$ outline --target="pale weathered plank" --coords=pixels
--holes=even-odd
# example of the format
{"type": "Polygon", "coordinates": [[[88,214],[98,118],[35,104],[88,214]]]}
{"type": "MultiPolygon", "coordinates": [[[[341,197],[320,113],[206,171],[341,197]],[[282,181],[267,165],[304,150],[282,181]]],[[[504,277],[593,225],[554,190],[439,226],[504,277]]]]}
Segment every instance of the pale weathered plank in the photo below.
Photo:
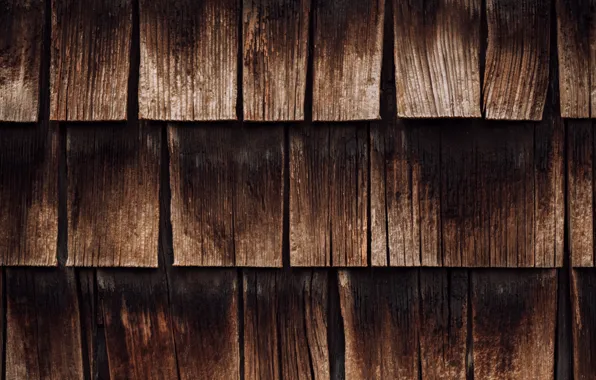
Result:
{"type": "Polygon", "coordinates": [[[596,347],[596,274],[593,270],[583,269],[571,269],[571,314],[573,353],[573,369],[574,379],[579,380],[589,380],[593,379],[596,368],[596,358],[594,354],[596,347]]]}
{"type": "Polygon", "coordinates": [[[76,125],[67,125],[68,231],[68,265],[80,266],[157,267],[157,250],[159,226],[159,187],[161,144],[161,126],[152,124],[131,122],[122,124],[76,125]]]}
{"type": "Polygon", "coordinates": [[[40,75],[40,65],[42,54],[42,47],[44,16],[44,0],[3,0],[0,4],[0,121],[25,122],[34,122],[38,120],[39,111],[40,75]]]}
{"type": "Polygon", "coordinates": [[[50,82],[51,92],[50,116],[51,120],[72,121],[105,121],[126,119],[132,26],[132,0],[92,0],[88,1],[68,0],[52,0],[52,41],[50,82]]]}
{"type": "Polygon", "coordinates": [[[380,86],[385,0],[320,0],[314,2],[313,16],[314,20],[313,75],[313,120],[337,121],[379,119],[380,115],[380,86]]]}
{"type": "Polygon", "coordinates": [[[486,0],[486,14],[488,26],[488,41],[484,79],[484,96],[483,105],[487,119],[530,120],[541,120],[547,91],[549,74],[550,36],[550,18],[551,8],[549,0],[486,0]]]}
{"type": "Polygon", "coordinates": [[[394,46],[398,113],[402,117],[480,117],[480,66],[479,62],[481,14],[481,0],[393,0],[394,46]]]}
{"type": "Polygon", "coordinates": [[[178,0],[174,1],[162,0],[140,0],[140,51],[139,118],[163,120],[229,120],[236,119],[236,110],[238,58],[238,32],[240,16],[240,2],[236,0],[178,0]]]}
{"type": "Polygon", "coordinates": [[[254,121],[291,121],[304,119],[304,103],[306,87],[306,78],[308,51],[309,23],[311,0],[243,0],[243,101],[244,119],[254,121]]]}

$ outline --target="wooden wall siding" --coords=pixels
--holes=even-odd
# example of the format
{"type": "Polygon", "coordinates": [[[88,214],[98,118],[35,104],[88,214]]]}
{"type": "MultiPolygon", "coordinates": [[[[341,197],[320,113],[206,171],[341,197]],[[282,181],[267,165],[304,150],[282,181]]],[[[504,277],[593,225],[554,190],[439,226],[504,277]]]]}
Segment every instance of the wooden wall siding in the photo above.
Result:
{"type": "Polygon", "coordinates": [[[394,45],[398,114],[404,117],[428,118],[433,117],[480,117],[480,56],[481,0],[407,0],[393,0],[394,45]]]}
{"type": "Polygon", "coordinates": [[[484,82],[484,101],[483,105],[487,119],[530,120],[541,120],[548,85],[550,46],[550,16],[551,10],[550,1],[544,0],[486,0],[486,12],[488,27],[488,44],[486,54],[484,82]]]}
{"type": "Polygon", "coordinates": [[[2,13],[0,17],[0,121],[23,122],[33,122],[38,121],[40,64],[42,55],[42,48],[44,13],[44,0],[30,0],[26,1],[14,0],[4,0],[1,5],[2,13]]]}
{"type": "Polygon", "coordinates": [[[170,183],[172,194],[171,202],[175,265],[282,267],[283,206],[285,146],[284,148],[284,126],[246,126],[220,125],[169,125],[168,130],[168,140],[170,155],[170,183]]]}
{"type": "Polygon", "coordinates": [[[289,273],[281,271],[246,270],[243,275],[244,290],[244,356],[245,380],[268,379],[330,379],[327,331],[327,271],[298,270],[289,273]]]}
{"type": "Polygon", "coordinates": [[[474,368],[474,379],[554,379],[556,308],[557,281],[556,270],[549,269],[537,271],[510,270],[492,271],[472,271],[473,352],[474,368]]]}
{"type": "Polygon", "coordinates": [[[67,162],[68,252],[68,265],[78,266],[157,267],[157,248],[159,228],[159,191],[161,140],[162,128],[156,124],[131,122],[118,124],[78,125],[71,124],[67,125],[67,162]]]}
{"type": "Polygon", "coordinates": [[[236,111],[238,58],[238,32],[240,16],[240,2],[236,0],[181,0],[173,2],[165,0],[140,0],[140,48],[141,54],[139,92],[139,117],[145,119],[188,121],[199,120],[229,120],[236,119],[236,111]]]}
{"type": "Polygon", "coordinates": [[[366,266],[368,259],[368,125],[361,123],[346,125],[306,125],[289,128],[290,150],[289,164],[290,188],[289,218],[290,222],[290,262],[292,266],[366,266]]]}
{"type": "Polygon", "coordinates": [[[59,150],[58,125],[46,123],[35,124],[0,124],[0,265],[11,265],[51,266],[57,264],[58,206],[58,164],[59,150]]]}
{"type": "Polygon", "coordinates": [[[573,269],[571,272],[571,278],[570,282],[571,288],[571,304],[573,347],[573,373],[574,379],[581,380],[593,379],[596,367],[596,358],[593,353],[596,348],[596,294],[595,290],[596,286],[596,273],[590,269],[573,269]]]}
{"type": "Polygon", "coordinates": [[[313,74],[313,120],[328,121],[338,121],[380,119],[380,78],[381,70],[385,0],[362,1],[358,0],[315,0],[313,12],[314,24],[313,74]]]}
{"type": "Polygon", "coordinates": [[[304,102],[305,98],[311,0],[243,0],[243,59],[243,85],[244,119],[252,121],[291,121],[304,119],[304,102]]]}
{"type": "Polygon", "coordinates": [[[50,86],[51,97],[50,116],[51,120],[70,121],[105,121],[126,119],[132,26],[132,0],[95,0],[89,1],[67,0],[52,0],[52,20],[50,86]]]}

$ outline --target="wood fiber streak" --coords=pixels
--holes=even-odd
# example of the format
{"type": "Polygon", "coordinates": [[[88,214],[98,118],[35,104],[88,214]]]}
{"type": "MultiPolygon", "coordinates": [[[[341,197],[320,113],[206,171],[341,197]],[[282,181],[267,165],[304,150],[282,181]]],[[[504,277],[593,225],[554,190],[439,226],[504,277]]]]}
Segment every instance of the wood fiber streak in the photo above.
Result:
{"type": "Polygon", "coordinates": [[[0,265],[52,266],[57,264],[58,206],[58,174],[59,140],[58,125],[41,122],[40,124],[0,124],[0,265]]]}
{"type": "Polygon", "coordinates": [[[528,120],[540,120],[542,117],[549,79],[550,33],[550,18],[551,8],[549,0],[487,0],[486,7],[488,30],[488,42],[484,80],[484,108],[487,119],[528,120]]]}
{"type": "Polygon", "coordinates": [[[313,95],[313,120],[328,121],[380,119],[380,86],[385,0],[362,1],[358,0],[319,0],[314,3],[313,15],[314,19],[313,95]]]}
{"type": "Polygon", "coordinates": [[[555,268],[546,270],[488,270],[472,272],[473,349],[474,371],[474,378],[490,380],[525,379],[554,379],[556,309],[557,275],[555,268]]]}
{"type": "Polygon", "coordinates": [[[23,122],[33,122],[38,121],[40,64],[42,53],[42,49],[44,14],[44,0],[0,0],[0,121],[23,122]]]}
{"type": "Polygon", "coordinates": [[[43,269],[21,268],[6,270],[6,293],[7,299],[6,322],[6,379],[84,379],[79,307],[74,269],[43,269]]]}
{"type": "Polygon", "coordinates": [[[159,224],[159,191],[161,126],[143,123],[95,125],[75,125],[67,127],[68,204],[68,246],[69,252],[68,265],[77,266],[156,267],[159,224]]]}
{"type": "Polygon", "coordinates": [[[238,33],[240,14],[240,2],[236,0],[205,0],[201,1],[189,0],[140,0],[140,68],[139,91],[139,118],[147,119],[189,121],[198,120],[236,120],[236,112],[238,57],[238,33]]]}
{"type": "Polygon", "coordinates": [[[419,336],[420,332],[419,295],[419,271],[414,269],[400,270],[340,270],[338,274],[339,293],[345,338],[345,380],[370,379],[401,379],[406,380],[419,378],[419,336]]]}
{"type": "Polygon", "coordinates": [[[468,305],[468,270],[426,269],[421,269],[420,274],[420,304],[421,311],[420,330],[420,340],[421,378],[427,380],[466,379],[466,369],[468,305]]]}
{"type": "Polygon", "coordinates": [[[398,112],[400,116],[421,118],[436,117],[480,117],[480,66],[479,61],[481,14],[481,0],[393,0],[395,40],[394,47],[398,112]]]}
{"type": "Polygon", "coordinates": [[[571,301],[573,348],[573,378],[576,380],[590,380],[594,378],[594,374],[596,370],[596,357],[594,354],[596,347],[596,274],[593,270],[579,269],[573,269],[571,272],[571,301]]]}
{"type": "Polygon", "coordinates": [[[50,118],[54,120],[69,121],[105,121],[126,119],[132,26],[132,0],[52,0],[52,41],[50,82],[51,102],[50,118]]]}
{"type": "Polygon", "coordinates": [[[83,350],[83,355],[88,356],[82,360],[85,370],[88,370],[89,376],[84,378],[95,379],[102,379],[99,368],[100,360],[100,351],[105,350],[105,347],[100,347],[100,341],[99,336],[101,333],[99,326],[103,324],[98,312],[95,269],[91,268],[78,269],[76,274],[78,285],[81,331],[83,350]]]}
{"type": "Polygon", "coordinates": [[[311,0],[243,0],[243,87],[244,119],[251,121],[291,121],[304,119],[304,103],[306,87],[306,77],[308,53],[309,23],[311,0]]]}
{"type": "Polygon", "coordinates": [[[298,270],[287,273],[279,270],[244,270],[244,356],[245,378],[249,380],[266,379],[330,379],[329,360],[329,352],[327,344],[327,271],[305,270],[298,270]]]}

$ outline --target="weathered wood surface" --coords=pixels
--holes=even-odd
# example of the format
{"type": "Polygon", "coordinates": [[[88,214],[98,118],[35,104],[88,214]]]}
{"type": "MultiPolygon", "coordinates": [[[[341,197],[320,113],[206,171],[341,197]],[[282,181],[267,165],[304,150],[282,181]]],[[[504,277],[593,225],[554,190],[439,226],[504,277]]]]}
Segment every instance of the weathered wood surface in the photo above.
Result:
{"type": "Polygon", "coordinates": [[[406,0],[393,0],[394,44],[398,112],[400,116],[421,118],[438,117],[480,117],[480,54],[481,0],[406,0]]]}
{"type": "Polygon", "coordinates": [[[530,271],[526,270],[514,269],[495,271],[477,270],[472,272],[472,282],[473,344],[474,378],[491,380],[524,379],[554,379],[555,367],[555,343],[557,276],[556,269],[530,271]]]}
{"type": "Polygon", "coordinates": [[[320,0],[313,3],[314,26],[313,69],[313,120],[328,121],[339,121],[377,119],[380,117],[380,86],[385,0],[362,1],[358,0],[320,0]]]}
{"type": "Polygon", "coordinates": [[[244,278],[244,366],[246,379],[329,379],[329,356],[327,334],[327,271],[299,270],[288,273],[278,270],[245,270],[243,274],[244,278]]]}
{"type": "Polygon", "coordinates": [[[40,75],[40,66],[41,62],[44,18],[44,0],[3,0],[0,4],[0,121],[23,122],[34,122],[38,120],[39,111],[40,75]]]}
{"type": "Polygon", "coordinates": [[[121,124],[67,125],[67,150],[68,186],[67,190],[68,216],[68,265],[80,266],[157,267],[157,250],[159,226],[159,191],[161,140],[161,127],[155,124],[130,122],[121,124]]]}
{"type": "Polygon", "coordinates": [[[243,34],[243,101],[244,119],[252,121],[291,121],[304,119],[304,102],[305,98],[311,0],[243,0],[243,16],[242,20],[243,34]]]}
{"type": "Polygon", "coordinates": [[[573,378],[577,380],[586,380],[593,379],[596,368],[596,357],[594,353],[596,349],[596,274],[593,270],[581,269],[573,269],[571,272],[571,314],[573,345],[573,378]]]}
{"type": "Polygon", "coordinates": [[[11,265],[51,266],[57,264],[58,208],[58,174],[59,140],[58,125],[46,123],[36,124],[0,124],[0,265],[11,265]]]}
{"type": "Polygon", "coordinates": [[[282,261],[284,163],[284,126],[252,126],[242,127],[234,125],[169,125],[168,130],[168,139],[170,154],[170,181],[172,192],[172,222],[174,245],[174,265],[221,266],[262,266],[281,267],[282,261]]]}
{"type": "Polygon", "coordinates": [[[173,2],[165,0],[140,0],[140,50],[139,117],[145,119],[189,121],[196,120],[231,120],[237,118],[236,112],[238,57],[238,32],[240,16],[240,2],[235,0],[178,0],[173,2]]]}
{"type": "Polygon", "coordinates": [[[542,118],[549,77],[550,35],[550,28],[551,7],[549,1],[537,0],[486,0],[486,17],[488,25],[488,43],[485,63],[483,108],[488,119],[527,120],[538,120],[542,118]]]}
{"type": "Polygon", "coordinates": [[[51,97],[50,116],[52,120],[71,121],[105,121],[126,119],[132,26],[132,0],[93,0],[89,1],[67,0],[52,0],[52,44],[50,77],[51,97]]]}
{"type": "Polygon", "coordinates": [[[366,266],[368,258],[368,175],[369,171],[368,158],[368,129],[366,124],[347,125],[306,125],[289,128],[290,150],[290,261],[292,266],[366,266]]]}

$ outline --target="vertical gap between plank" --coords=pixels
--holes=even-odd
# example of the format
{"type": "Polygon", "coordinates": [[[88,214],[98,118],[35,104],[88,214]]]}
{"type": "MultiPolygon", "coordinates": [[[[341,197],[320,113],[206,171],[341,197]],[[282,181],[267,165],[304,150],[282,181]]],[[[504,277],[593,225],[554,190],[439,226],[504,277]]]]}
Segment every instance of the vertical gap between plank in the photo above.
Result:
{"type": "MultiPolygon", "coordinates": [[[[82,293],[80,278],[80,269],[73,269],[75,273],[74,274],[77,297],[79,315],[80,335],[79,343],[81,347],[81,351],[83,368],[83,375],[85,380],[91,380],[92,376],[92,364],[89,360],[89,344],[93,344],[95,347],[95,342],[88,342],[87,335],[87,330],[95,325],[93,317],[91,315],[92,325],[88,326],[85,324],[84,315],[82,311],[84,300],[82,293]]],[[[94,341],[94,335],[92,331],[91,337],[94,341]]],[[[92,306],[91,311],[93,312],[94,308],[92,306]]]]}
{"type": "Polygon", "coordinates": [[[343,320],[341,313],[340,298],[338,284],[338,269],[328,269],[328,319],[327,323],[328,329],[327,339],[329,353],[330,371],[330,380],[345,380],[345,341],[343,320]]]}

